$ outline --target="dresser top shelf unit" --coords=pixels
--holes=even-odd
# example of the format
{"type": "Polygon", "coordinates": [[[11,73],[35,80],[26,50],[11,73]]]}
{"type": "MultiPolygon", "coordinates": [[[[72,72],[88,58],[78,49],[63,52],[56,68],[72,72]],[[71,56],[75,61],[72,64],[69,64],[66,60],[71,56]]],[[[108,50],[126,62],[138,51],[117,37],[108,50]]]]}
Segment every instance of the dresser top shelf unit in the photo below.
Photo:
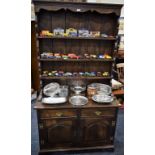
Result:
{"type": "Polygon", "coordinates": [[[65,72],[101,72],[108,72],[110,76],[104,77],[44,77],[40,76],[40,80],[42,81],[41,90],[48,82],[52,82],[52,80],[57,81],[61,84],[61,80],[76,79],[81,80],[83,79],[91,82],[99,81],[106,84],[111,85],[112,72],[113,54],[115,47],[115,42],[117,41],[118,25],[118,21],[122,5],[105,4],[97,3],[87,3],[65,2],[54,2],[49,0],[45,1],[38,0],[34,0],[37,23],[37,27],[38,35],[37,33],[38,51],[38,60],[40,63],[40,73],[42,76],[42,71],[46,71],[61,70],[65,72]],[[91,31],[99,31],[101,35],[106,33],[107,37],[83,37],[75,36],[77,37],[65,36],[40,36],[40,32],[43,30],[49,30],[52,34],[56,28],[61,28],[65,31],[69,28],[75,28],[77,31],[81,29],[85,29],[91,31]],[[107,54],[111,56],[111,59],[69,59],[65,60],[63,59],[59,59],[41,58],[40,54],[45,52],[58,53],[65,54],[74,53],[78,55],[84,55],[85,53],[98,55],[101,54],[107,54]]]}

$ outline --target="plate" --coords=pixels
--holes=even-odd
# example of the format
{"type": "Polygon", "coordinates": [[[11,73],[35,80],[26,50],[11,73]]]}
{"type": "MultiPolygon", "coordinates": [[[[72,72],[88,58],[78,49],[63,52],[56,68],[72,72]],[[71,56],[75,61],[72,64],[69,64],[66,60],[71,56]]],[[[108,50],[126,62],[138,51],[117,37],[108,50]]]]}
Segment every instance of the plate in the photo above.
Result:
{"type": "Polygon", "coordinates": [[[113,97],[107,95],[103,95],[97,94],[98,95],[94,95],[92,98],[93,101],[100,103],[111,103],[113,101],[113,97]]]}
{"type": "Polygon", "coordinates": [[[46,98],[42,98],[42,103],[47,104],[59,104],[64,103],[68,100],[67,99],[66,97],[44,97],[46,98]]]}
{"type": "Polygon", "coordinates": [[[88,99],[86,97],[78,95],[74,96],[72,96],[69,100],[69,102],[73,105],[78,106],[82,106],[88,103],[88,99]]]}

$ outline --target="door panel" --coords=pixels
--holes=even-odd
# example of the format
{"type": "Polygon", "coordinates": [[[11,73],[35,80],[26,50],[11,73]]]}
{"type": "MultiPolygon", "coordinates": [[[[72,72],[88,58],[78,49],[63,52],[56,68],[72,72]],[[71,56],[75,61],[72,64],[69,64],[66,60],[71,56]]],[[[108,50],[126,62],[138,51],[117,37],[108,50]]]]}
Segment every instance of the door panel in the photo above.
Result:
{"type": "Polygon", "coordinates": [[[40,144],[44,147],[42,148],[47,148],[55,146],[70,146],[74,143],[75,135],[75,120],[71,119],[72,120],[66,119],[68,120],[62,119],[54,119],[52,120],[45,120],[43,121],[44,127],[42,131],[40,129],[40,138],[44,140],[44,144],[40,144]]]}
{"type": "Polygon", "coordinates": [[[87,145],[87,144],[90,145],[95,143],[95,144],[99,143],[97,144],[110,144],[111,130],[111,120],[109,119],[103,119],[99,118],[101,119],[83,119],[83,137],[82,135],[83,139],[83,143],[87,145]]]}

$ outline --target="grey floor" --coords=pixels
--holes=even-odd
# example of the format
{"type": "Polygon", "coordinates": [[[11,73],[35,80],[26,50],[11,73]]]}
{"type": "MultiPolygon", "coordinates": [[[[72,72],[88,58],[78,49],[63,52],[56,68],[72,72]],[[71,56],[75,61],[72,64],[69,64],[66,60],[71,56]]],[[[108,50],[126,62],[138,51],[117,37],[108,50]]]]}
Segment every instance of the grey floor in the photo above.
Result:
{"type": "MultiPolygon", "coordinates": [[[[115,140],[115,149],[112,153],[112,151],[105,151],[101,150],[93,151],[87,151],[67,152],[63,153],[65,152],[60,153],[56,152],[57,153],[53,153],[50,155],[124,155],[124,110],[120,109],[118,115],[117,125],[116,129],[115,140]]],[[[31,155],[38,155],[39,148],[38,135],[37,120],[36,116],[36,112],[33,108],[33,101],[32,105],[31,116],[31,129],[31,155]]]]}

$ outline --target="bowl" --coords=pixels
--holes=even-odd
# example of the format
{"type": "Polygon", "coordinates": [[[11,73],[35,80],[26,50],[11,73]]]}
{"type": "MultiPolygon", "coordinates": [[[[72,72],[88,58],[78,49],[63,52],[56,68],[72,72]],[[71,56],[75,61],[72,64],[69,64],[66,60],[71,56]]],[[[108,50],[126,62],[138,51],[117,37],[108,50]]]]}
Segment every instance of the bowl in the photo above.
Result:
{"type": "Polygon", "coordinates": [[[93,101],[100,103],[111,103],[113,101],[113,97],[111,96],[106,95],[104,94],[105,95],[101,94],[96,94],[98,95],[94,95],[92,98],[93,101]]]}
{"type": "Polygon", "coordinates": [[[98,89],[96,90],[99,91],[101,93],[102,91],[102,94],[109,95],[110,95],[112,91],[110,86],[105,84],[99,83],[93,83],[89,85],[88,84],[88,89],[90,87],[98,89]]]}
{"type": "Polygon", "coordinates": [[[61,86],[57,83],[55,82],[54,82],[47,84],[43,89],[43,91],[44,95],[52,97],[59,92],[59,87],[61,86]]]}
{"type": "Polygon", "coordinates": [[[79,94],[84,91],[86,90],[86,86],[84,85],[76,85],[78,86],[73,85],[72,87],[71,85],[71,90],[75,92],[75,94],[79,94]]]}
{"type": "Polygon", "coordinates": [[[78,95],[70,97],[69,102],[73,105],[78,106],[82,106],[88,103],[88,99],[86,97],[78,95]]]}

